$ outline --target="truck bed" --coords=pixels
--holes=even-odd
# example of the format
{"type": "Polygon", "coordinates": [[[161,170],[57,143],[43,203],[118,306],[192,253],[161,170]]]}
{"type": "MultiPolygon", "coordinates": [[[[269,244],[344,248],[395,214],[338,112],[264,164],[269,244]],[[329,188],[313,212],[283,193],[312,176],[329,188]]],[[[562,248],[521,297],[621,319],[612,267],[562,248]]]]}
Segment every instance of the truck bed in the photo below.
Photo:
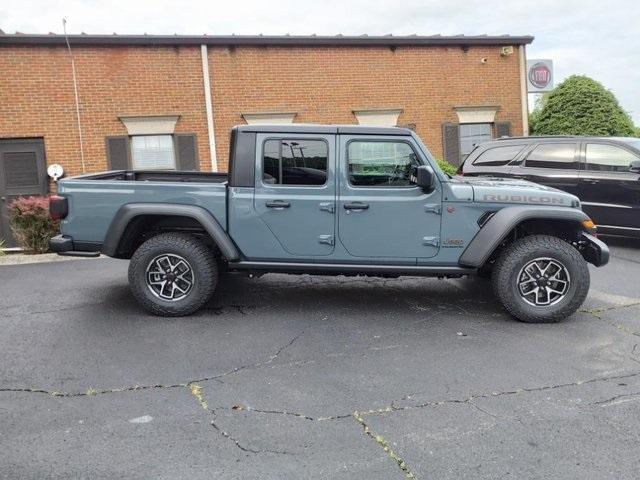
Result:
{"type": "Polygon", "coordinates": [[[61,221],[61,230],[63,234],[71,236],[77,241],[95,244],[100,244],[104,241],[106,233],[119,208],[128,203],[159,203],[193,205],[199,206],[211,213],[222,227],[226,229],[226,199],[227,175],[222,173],[208,172],[142,171],[130,171],[120,170],[85,175],[63,179],[58,185],[58,192],[68,199],[70,212],[68,217],[61,221]]]}
{"type": "Polygon", "coordinates": [[[141,171],[121,170],[111,171],[74,177],[79,180],[103,180],[128,181],[176,182],[223,183],[227,181],[228,175],[225,173],[207,172],[151,170],[141,171]]]}

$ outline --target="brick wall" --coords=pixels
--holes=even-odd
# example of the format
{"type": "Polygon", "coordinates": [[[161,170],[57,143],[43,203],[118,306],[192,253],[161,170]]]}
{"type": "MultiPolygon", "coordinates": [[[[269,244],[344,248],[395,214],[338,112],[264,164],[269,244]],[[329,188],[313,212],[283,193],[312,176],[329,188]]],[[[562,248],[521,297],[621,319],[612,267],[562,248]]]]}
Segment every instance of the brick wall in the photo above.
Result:
{"type": "MultiPolygon", "coordinates": [[[[219,170],[226,170],[228,163],[228,131],[234,125],[244,123],[241,113],[264,111],[296,111],[295,122],[330,123],[357,123],[351,110],[373,108],[403,108],[399,124],[416,124],[418,133],[437,156],[442,156],[441,125],[444,121],[458,121],[453,106],[500,105],[496,121],[511,121],[513,134],[522,134],[520,84],[517,48],[513,55],[501,58],[498,46],[469,48],[465,51],[459,47],[251,47],[208,47],[219,170]],[[489,59],[484,65],[479,61],[482,57],[489,59]]],[[[199,46],[163,47],[143,46],[79,47],[74,48],[80,91],[87,172],[107,169],[104,137],[114,135],[126,135],[126,131],[118,116],[179,114],[176,133],[196,133],[202,171],[211,169],[206,124],[200,52],[199,46]]],[[[59,46],[1,46],[0,56],[0,138],[23,137],[44,137],[48,164],[60,162],[71,176],[81,172],[70,62],[66,49],[59,46]]]]}
{"type": "Polygon", "coordinates": [[[240,113],[275,110],[297,112],[294,122],[327,123],[357,123],[351,110],[364,108],[401,107],[403,111],[398,120],[399,124],[416,124],[416,131],[436,156],[442,156],[442,141],[441,124],[446,121],[458,122],[453,106],[500,105],[495,121],[511,121],[513,134],[522,134],[520,83],[517,48],[512,56],[500,57],[500,47],[471,47],[465,52],[459,47],[400,47],[396,49],[372,47],[358,48],[291,48],[273,47],[208,49],[214,96],[214,111],[217,142],[218,164],[226,166],[228,146],[227,132],[232,125],[244,123],[240,113]],[[479,60],[487,58],[485,65],[479,60]]]}
{"type": "MultiPolygon", "coordinates": [[[[73,47],[79,86],[86,166],[88,172],[106,170],[105,136],[126,135],[127,131],[118,117],[128,115],[180,114],[175,133],[196,133],[202,169],[211,169],[206,129],[200,50],[193,47],[73,47]]],[[[78,135],[70,60],[66,48],[41,46],[8,47],[2,46],[0,53],[0,138],[19,137],[44,137],[47,163],[61,163],[70,175],[79,174],[81,170],[78,135]]]]}

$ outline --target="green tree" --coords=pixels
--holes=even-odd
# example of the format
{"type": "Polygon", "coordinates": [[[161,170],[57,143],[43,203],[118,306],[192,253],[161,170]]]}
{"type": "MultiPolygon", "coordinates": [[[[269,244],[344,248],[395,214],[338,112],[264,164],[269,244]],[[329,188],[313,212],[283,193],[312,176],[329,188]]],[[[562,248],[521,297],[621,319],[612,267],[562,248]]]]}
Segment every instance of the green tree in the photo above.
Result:
{"type": "Polygon", "coordinates": [[[582,135],[605,136],[633,136],[636,130],[630,117],[621,107],[612,92],[604,88],[602,84],[586,76],[572,75],[561,83],[548,94],[536,101],[536,107],[530,116],[530,129],[533,134],[542,135],[582,135]]]}

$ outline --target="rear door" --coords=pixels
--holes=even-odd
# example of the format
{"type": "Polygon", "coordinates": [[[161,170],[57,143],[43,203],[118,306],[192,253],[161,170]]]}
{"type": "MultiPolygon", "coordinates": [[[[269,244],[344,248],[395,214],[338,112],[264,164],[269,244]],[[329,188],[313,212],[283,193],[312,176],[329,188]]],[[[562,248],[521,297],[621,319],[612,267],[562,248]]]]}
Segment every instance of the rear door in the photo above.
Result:
{"type": "Polygon", "coordinates": [[[580,190],[579,194],[584,210],[594,221],[598,225],[640,229],[640,174],[629,171],[631,161],[640,161],[640,157],[633,151],[617,144],[594,142],[583,142],[582,150],[584,155],[583,168],[580,172],[580,190]]]}
{"type": "Polygon", "coordinates": [[[258,134],[256,140],[258,160],[256,167],[254,206],[256,212],[277,240],[286,254],[299,258],[330,255],[334,251],[335,235],[335,135],[302,134],[294,135],[272,134],[258,134]]]}
{"type": "Polygon", "coordinates": [[[33,196],[46,194],[48,186],[44,156],[44,144],[42,139],[18,139],[14,140],[0,140],[0,238],[5,241],[6,246],[11,247],[17,246],[11,233],[9,213],[8,207],[12,200],[21,196],[33,196]]]}
{"type": "Polygon", "coordinates": [[[520,178],[559,189],[577,195],[579,182],[579,142],[558,140],[553,142],[538,143],[528,150],[519,164],[512,167],[511,172],[511,177],[520,178]]]}

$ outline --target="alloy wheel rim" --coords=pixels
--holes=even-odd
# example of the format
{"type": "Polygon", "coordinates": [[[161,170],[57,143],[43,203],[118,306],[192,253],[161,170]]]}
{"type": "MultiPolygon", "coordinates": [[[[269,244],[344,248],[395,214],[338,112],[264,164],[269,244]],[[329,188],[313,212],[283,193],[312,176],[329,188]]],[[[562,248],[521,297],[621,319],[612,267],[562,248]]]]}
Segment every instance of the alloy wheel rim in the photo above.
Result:
{"type": "Polygon", "coordinates": [[[517,280],[517,285],[519,293],[524,301],[533,306],[549,306],[559,303],[566,295],[570,285],[570,276],[567,268],[558,260],[546,257],[542,257],[532,260],[523,266],[518,275],[517,280]]]}
{"type": "Polygon", "coordinates": [[[168,301],[177,301],[182,299],[188,295],[195,284],[195,280],[192,267],[183,257],[173,254],[163,254],[157,256],[150,261],[146,270],[146,282],[149,289],[157,298],[168,301]]]}

